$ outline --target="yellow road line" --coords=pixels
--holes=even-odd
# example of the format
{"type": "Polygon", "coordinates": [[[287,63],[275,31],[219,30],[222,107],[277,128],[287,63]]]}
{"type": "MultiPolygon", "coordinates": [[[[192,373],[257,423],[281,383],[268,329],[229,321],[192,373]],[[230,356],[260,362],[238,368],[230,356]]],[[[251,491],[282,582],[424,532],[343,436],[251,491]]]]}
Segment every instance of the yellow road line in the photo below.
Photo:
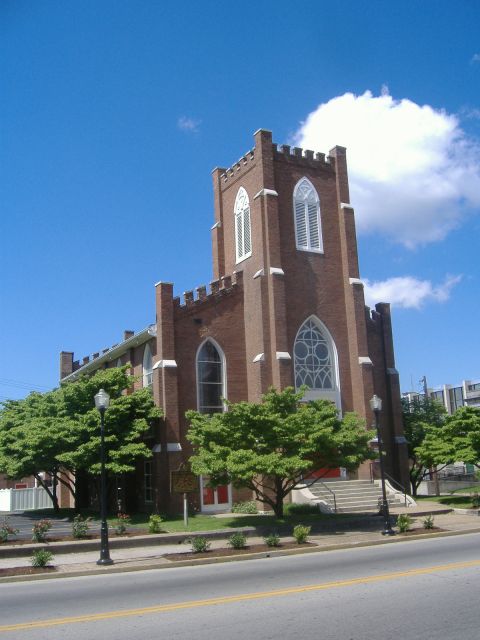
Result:
{"type": "Polygon", "coordinates": [[[169,612],[178,610],[238,602],[280,596],[325,590],[334,588],[392,580],[397,578],[431,574],[437,572],[480,566],[480,560],[453,563],[397,572],[318,584],[270,591],[213,598],[204,600],[196,600],[164,605],[157,605],[148,607],[115,611],[45,620],[20,623],[0,626],[0,632],[5,632],[26,629],[36,629],[76,623],[89,622],[157,613],[169,612]]]}

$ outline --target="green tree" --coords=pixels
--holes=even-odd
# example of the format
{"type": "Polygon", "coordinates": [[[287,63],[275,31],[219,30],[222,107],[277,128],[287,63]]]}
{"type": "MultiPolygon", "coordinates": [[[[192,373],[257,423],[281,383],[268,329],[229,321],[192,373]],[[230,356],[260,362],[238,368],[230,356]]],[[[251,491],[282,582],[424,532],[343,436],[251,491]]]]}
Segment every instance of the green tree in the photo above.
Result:
{"type": "Polygon", "coordinates": [[[162,414],[154,404],[150,389],[141,389],[125,395],[124,390],[131,389],[134,379],[127,374],[127,366],[102,370],[90,377],[83,377],[58,389],[43,394],[33,393],[23,400],[7,401],[0,412],[0,471],[11,477],[34,475],[50,495],[54,507],[59,508],[52,490],[46,484],[39,472],[46,471],[58,482],[64,484],[75,498],[75,473],[81,469],[96,476],[100,475],[100,416],[94,405],[94,395],[103,387],[111,397],[110,407],[105,414],[105,439],[107,455],[106,468],[108,473],[121,474],[134,470],[136,459],[151,457],[151,452],[141,438],[162,414]]]}
{"type": "Polygon", "coordinates": [[[262,403],[228,403],[228,412],[206,415],[190,410],[186,415],[190,423],[187,437],[194,447],[195,454],[190,458],[193,472],[208,475],[213,486],[230,482],[237,487],[246,487],[252,490],[259,501],[270,506],[277,517],[283,517],[283,499],[301,482],[303,477],[316,470],[343,467],[353,471],[366,459],[372,457],[369,445],[373,433],[365,430],[363,422],[353,414],[348,414],[341,420],[335,407],[331,402],[322,400],[306,403],[301,401],[305,391],[296,394],[292,387],[280,392],[272,389],[264,395],[262,403]]]}
{"type": "MultiPolygon", "coordinates": [[[[403,399],[403,412],[404,432],[408,445],[408,453],[410,465],[409,471],[412,494],[416,496],[419,485],[429,472],[429,468],[435,466],[432,456],[429,451],[422,446],[428,433],[432,445],[439,436],[446,417],[446,412],[443,405],[429,398],[416,398],[411,401],[403,399]]],[[[441,445],[441,440],[435,444],[437,448],[441,445]]]]}
{"type": "Polygon", "coordinates": [[[456,410],[454,414],[446,417],[443,425],[438,432],[427,434],[422,444],[418,449],[418,454],[425,459],[429,459],[433,465],[444,464],[451,464],[457,460],[480,467],[480,408],[464,406],[456,410]]]}

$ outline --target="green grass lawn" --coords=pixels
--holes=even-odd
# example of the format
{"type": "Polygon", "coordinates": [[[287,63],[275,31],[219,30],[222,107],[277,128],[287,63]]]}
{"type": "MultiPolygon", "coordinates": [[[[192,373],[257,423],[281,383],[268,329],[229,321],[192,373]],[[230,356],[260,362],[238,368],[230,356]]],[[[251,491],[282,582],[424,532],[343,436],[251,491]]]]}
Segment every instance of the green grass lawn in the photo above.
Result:
{"type": "Polygon", "coordinates": [[[451,495],[435,496],[418,496],[414,499],[418,502],[424,501],[435,502],[440,504],[454,508],[472,508],[472,501],[470,497],[466,496],[462,496],[450,494],[451,495]]]}
{"type": "MultiPolygon", "coordinates": [[[[183,515],[169,516],[163,516],[162,526],[163,532],[169,533],[180,532],[193,532],[219,530],[227,528],[252,527],[260,526],[269,528],[273,530],[282,526],[294,526],[298,524],[310,524],[335,520],[343,520],[352,516],[345,514],[333,515],[317,513],[296,513],[286,514],[283,519],[278,519],[273,515],[248,514],[217,517],[211,515],[199,514],[189,515],[188,528],[184,527],[183,515]]],[[[132,530],[148,530],[149,514],[137,513],[131,515],[131,523],[127,529],[132,530]]],[[[68,518],[71,522],[76,512],[72,509],[62,509],[56,517],[52,509],[45,509],[34,513],[45,518],[54,517],[68,518]]],[[[99,520],[99,512],[81,512],[86,517],[90,517],[95,521],[99,520]]],[[[116,516],[108,516],[109,528],[115,528],[116,516]]]]}

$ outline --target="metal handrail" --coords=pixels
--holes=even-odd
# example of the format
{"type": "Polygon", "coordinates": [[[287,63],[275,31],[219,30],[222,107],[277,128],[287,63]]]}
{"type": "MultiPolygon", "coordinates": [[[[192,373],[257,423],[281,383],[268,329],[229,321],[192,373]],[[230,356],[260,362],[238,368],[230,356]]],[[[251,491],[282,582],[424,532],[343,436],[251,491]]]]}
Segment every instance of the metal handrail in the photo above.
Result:
{"type": "Polygon", "coordinates": [[[407,493],[404,486],[393,478],[386,472],[385,471],[385,476],[389,481],[392,484],[401,490],[404,495],[404,501],[406,507],[407,505],[407,493]]]}
{"type": "Polygon", "coordinates": [[[335,492],[325,483],[319,479],[316,479],[316,480],[308,485],[308,487],[309,487],[318,482],[324,487],[333,495],[334,507],[334,513],[337,513],[337,509],[336,498],[335,492]]]}

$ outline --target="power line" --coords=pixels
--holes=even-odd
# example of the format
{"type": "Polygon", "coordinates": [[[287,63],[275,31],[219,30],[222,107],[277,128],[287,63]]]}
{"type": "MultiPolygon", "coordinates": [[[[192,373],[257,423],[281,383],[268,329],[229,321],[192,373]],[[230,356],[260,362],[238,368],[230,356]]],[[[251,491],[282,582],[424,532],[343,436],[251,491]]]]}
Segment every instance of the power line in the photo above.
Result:
{"type": "Polygon", "coordinates": [[[50,390],[50,387],[24,381],[13,380],[13,379],[0,378],[0,385],[3,386],[15,387],[28,390],[40,390],[38,391],[46,390],[50,390]]]}

